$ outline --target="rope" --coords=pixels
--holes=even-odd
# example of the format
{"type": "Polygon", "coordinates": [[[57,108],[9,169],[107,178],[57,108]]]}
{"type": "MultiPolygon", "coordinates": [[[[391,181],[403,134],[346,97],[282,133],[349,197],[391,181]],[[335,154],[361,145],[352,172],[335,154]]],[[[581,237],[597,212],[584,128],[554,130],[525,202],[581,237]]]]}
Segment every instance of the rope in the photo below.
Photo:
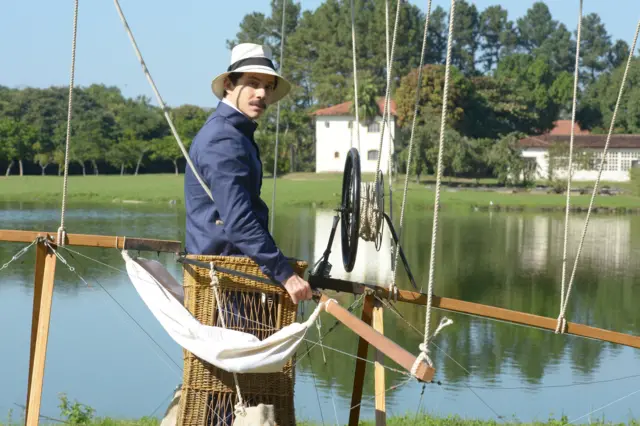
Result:
{"type": "MultiPolygon", "coordinates": [[[[209,274],[211,279],[211,284],[213,288],[217,306],[218,310],[218,318],[219,318],[223,328],[226,328],[226,323],[224,317],[222,305],[219,294],[219,280],[216,273],[213,262],[210,262],[210,266],[211,266],[209,274]]],[[[238,380],[237,375],[234,371],[233,374],[238,400],[237,404],[235,406],[236,414],[246,415],[246,409],[244,401],[243,402],[238,380]]]]}
{"type": "MultiPolygon", "coordinates": [[[[428,29],[432,4],[432,0],[429,0],[426,14],[420,63],[418,70],[418,77],[416,91],[413,119],[411,129],[408,155],[407,166],[407,173],[405,174],[405,178],[403,194],[403,199],[401,207],[400,220],[398,235],[398,245],[400,245],[402,234],[405,209],[407,193],[408,193],[409,169],[411,164],[414,142],[415,129],[419,106],[421,83],[423,67],[428,35],[428,29]]],[[[396,280],[399,250],[396,250],[394,260],[392,285],[395,286],[396,280]]]]}
{"type": "Polygon", "coordinates": [[[637,26],[632,45],[629,51],[629,55],[625,69],[618,96],[611,121],[610,127],[603,152],[598,174],[592,193],[581,237],[565,297],[561,306],[559,320],[563,325],[560,330],[564,333],[564,325],[566,322],[564,319],[567,305],[575,276],[577,266],[583,246],[594,201],[600,181],[606,157],[607,152],[612,134],[623,91],[626,81],[631,61],[633,57],[640,31],[640,19],[637,26]]]}
{"type": "Polygon", "coordinates": [[[381,238],[382,224],[382,206],[379,205],[379,200],[374,183],[370,182],[363,182],[361,185],[360,210],[360,217],[359,236],[365,241],[377,241],[381,238]]]}
{"type": "Polygon", "coordinates": [[[563,250],[562,272],[561,293],[560,303],[561,311],[558,320],[555,332],[557,333],[562,329],[563,333],[566,326],[566,323],[562,309],[564,304],[565,292],[566,268],[567,256],[570,201],[572,166],[573,149],[574,139],[574,131],[577,102],[577,90],[579,75],[580,44],[581,36],[582,12],[583,0],[580,0],[579,7],[579,14],[576,44],[576,50],[575,71],[573,92],[572,115],[571,129],[569,149],[568,171],[566,197],[566,203],[563,250]]]}
{"type": "Polygon", "coordinates": [[[354,86],[354,92],[355,114],[356,119],[355,122],[356,131],[357,147],[358,151],[360,151],[360,124],[359,113],[358,90],[357,70],[356,51],[355,24],[355,19],[354,4],[353,0],[351,0],[350,5],[351,13],[352,47],[353,68],[354,86]]]}
{"type": "MultiPolygon", "coordinates": [[[[389,0],[385,0],[385,22],[386,36],[385,40],[386,54],[386,61],[387,77],[388,79],[391,72],[390,70],[389,35],[389,0]]],[[[392,190],[392,166],[393,148],[392,141],[391,132],[389,129],[388,136],[389,150],[388,173],[389,188],[390,200],[391,204],[392,190]]],[[[386,119],[388,123],[391,117],[390,104],[390,99],[388,98],[386,99],[387,107],[387,115],[386,119]]],[[[390,206],[390,212],[392,210],[390,206]]],[[[391,219],[393,219],[391,215],[391,219]]]]}
{"type": "MultiPolygon", "coordinates": [[[[165,356],[176,367],[178,371],[174,370],[167,360],[154,350],[154,353],[170,368],[180,377],[183,369],[180,366],[137,320],[127,310],[100,282],[100,281],[94,278],[95,281],[98,285],[105,293],[136,325],[165,356]]],[[[79,278],[87,288],[94,289],[81,274],[60,254],[58,250],[50,244],[48,240],[45,240],[44,243],[67,268],[79,278]]],[[[83,266],[73,255],[73,253],[78,254],[94,262],[105,265],[103,263],[97,260],[70,249],[64,245],[63,249],[70,253],[72,258],[76,261],[79,266],[83,266]]],[[[83,268],[83,273],[86,273],[86,268],[83,268]]],[[[123,253],[128,256],[127,252],[123,250],[123,253]]],[[[124,271],[120,271],[124,274],[128,274],[124,271]]],[[[106,300],[102,299],[105,304],[106,306],[106,300]]],[[[106,265],[117,270],[117,268],[106,265]]]]}
{"type": "Polygon", "coordinates": [[[0,271],[1,271],[7,268],[11,265],[11,263],[17,260],[28,251],[28,249],[38,241],[38,239],[33,240],[29,245],[24,247],[15,254],[14,254],[10,260],[5,263],[0,267],[0,271]]]}
{"type": "Polygon", "coordinates": [[[61,222],[57,234],[57,244],[61,246],[65,244],[66,237],[65,220],[66,205],[68,188],[68,176],[69,150],[71,131],[71,124],[73,100],[73,92],[75,73],[76,41],[77,41],[77,24],[79,1],[75,0],[73,27],[72,48],[72,55],[69,90],[68,108],[66,137],[64,166],[63,189],[61,213],[61,222]]]}
{"type": "MultiPolygon", "coordinates": [[[[446,118],[451,58],[451,54],[455,11],[455,0],[451,0],[451,4],[449,26],[444,88],[441,122],[437,167],[436,191],[435,196],[434,213],[432,235],[430,256],[429,275],[425,323],[424,341],[420,348],[423,354],[422,358],[428,359],[428,344],[430,340],[429,331],[433,290],[434,273],[435,265],[435,255],[438,225],[438,219],[440,190],[442,171],[442,163],[444,143],[444,137],[446,118]]],[[[441,327],[437,328],[436,333],[437,333],[441,327]]]]}
{"type": "Polygon", "coordinates": [[[146,77],[150,84],[160,106],[175,138],[184,156],[192,171],[198,180],[202,187],[212,201],[213,199],[212,194],[209,188],[205,183],[192,162],[170,117],[168,108],[166,106],[155,84],[145,63],[132,33],[120,6],[118,0],[113,0],[116,8],[134,49],[146,77]]]}
{"type": "MultiPolygon", "coordinates": [[[[275,209],[276,187],[278,151],[279,141],[280,102],[279,100],[277,104],[276,123],[276,133],[274,153],[273,180],[273,185],[271,209],[270,232],[272,235],[275,221],[275,209]]],[[[283,53],[284,49],[286,6],[287,0],[283,0],[282,13],[281,38],[280,51],[280,58],[279,67],[280,73],[282,76],[283,62],[283,53]]]]}
{"type": "Polygon", "coordinates": [[[400,8],[400,7],[403,2],[399,0],[396,5],[395,21],[391,49],[390,57],[388,61],[386,89],[382,124],[380,135],[380,139],[376,169],[376,178],[375,183],[378,184],[378,171],[380,171],[380,165],[382,154],[382,150],[386,120],[384,119],[387,115],[389,103],[391,81],[392,67],[395,50],[396,39],[400,8]]]}

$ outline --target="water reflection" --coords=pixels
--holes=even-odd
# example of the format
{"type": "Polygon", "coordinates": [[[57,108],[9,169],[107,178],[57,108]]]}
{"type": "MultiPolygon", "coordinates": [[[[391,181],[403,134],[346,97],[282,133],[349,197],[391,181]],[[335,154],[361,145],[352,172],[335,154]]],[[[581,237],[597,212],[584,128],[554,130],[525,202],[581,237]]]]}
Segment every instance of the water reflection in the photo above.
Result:
{"type": "MultiPolygon", "coordinates": [[[[98,414],[117,416],[147,416],[156,409],[180,381],[181,352],[152,317],[124,275],[122,259],[115,249],[70,248],[80,253],[60,250],[89,286],[62,264],[58,264],[43,400],[43,414],[58,414],[57,393],[63,391],[98,409],[98,414]],[[87,260],[83,255],[99,260],[102,264],[87,260]]],[[[638,378],[579,387],[544,387],[578,381],[606,380],[640,373],[637,350],[462,315],[447,313],[455,322],[437,338],[431,354],[442,386],[427,385],[422,407],[436,413],[491,418],[494,410],[505,416],[517,415],[520,420],[545,419],[552,413],[578,416],[636,389],[638,378]]],[[[442,212],[438,238],[435,277],[436,294],[553,317],[558,315],[564,215],[454,214],[442,212]]],[[[639,334],[640,316],[636,302],[640,288],[640,217],[600,217],[596,215],[591,220],[567,313],[570,320],[627,333],[639,334]]],[[[32,250],[0,274],[0,339],[5,347],[0,362],[0,416],[25,398],[32,299],[34,254],[32,250]]],[[[326,364],[319,347],[303,358],[307,345],[300,346],[296,395],[297,411],[301,418],[331,421],[334,402],[341,422],[346,424],[353,383],[354,359],[332,349],[355,354],[358,340],[353,333],[339,326],[324,338],[326,364]]],[[[78,206],[66,213],[68,232],[121,235],[184,240],[184,211],[178,207],[114,206],[99,208],[78,206]]],[[[333,220],[333,211],[279,208],[274,235],[285,254],[308,260],[311,266],[325,249],[333,220]]],[[[330,258],[334,277],[386,285],[391,278],[388,231],[386,227],[382,248],[378,253],[373,244],[361,241],[354,270],[347,274],[342,267],[339,231],[330,258]]],[[[406,218],[404,247],[416,281],[426,289],[430,249],[431,217],[410,211],[406,218]]],[[[0,209],[0,228],[54,231],[59,225],[59,207],[50,205],[12,204],[0,209]]],[[[402,317],[385,310],[385,335],[416,354],[424,325],[424,308],[400,303],[394,305],[402,317]]],[[[411,383],[386,394],[389,414],[414,413],[420,400],[421,385],[411,383]]],[[[585,216],[574,216],[569,233],[569,266],[571,270],[585,216]]],[[[603,411],[608,420],[626,420],[626,415],[638,402],[632,397],[603,411]]],[[[368,366],[362,417],[372,418],[373,374],[368,366]]],[[[0,266],[25,245],[0,243],[0,266]]],[[[178,279],[181,269],[170,254],[157,256],[178,279]]],[[[388,371],[386,387],[402,383],[405,377],[388,371]]],[[[411,288],[400,263],[397,284],[402,288],[411,288]]],[[[354,297],[339,293],[338,300],[345,306],[353,302],[354,297]]],[[[322,316],[323,333],[334,323],[329,316],[322,316]]],[[[434,312],[432,328],[444,313],[434,312]]],[[[317,330],[310,329],[308,339],[317,340],[317,330]]],[[[314,307],[310,304],[303,306],[306,315],[314,307]]]]}

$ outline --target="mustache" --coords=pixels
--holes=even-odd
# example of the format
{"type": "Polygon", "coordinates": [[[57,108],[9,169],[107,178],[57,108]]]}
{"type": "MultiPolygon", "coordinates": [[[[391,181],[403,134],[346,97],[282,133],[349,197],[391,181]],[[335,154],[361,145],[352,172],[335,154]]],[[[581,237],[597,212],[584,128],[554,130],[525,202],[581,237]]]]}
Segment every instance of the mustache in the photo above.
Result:
{"type": "Polygon", "coordinates": [[[265,101],[261,100],[253,100],[255,101],[251,101],[248,103],[252,106],[257,106],[263,109],[266,109],[267,107],[265,101]]]}

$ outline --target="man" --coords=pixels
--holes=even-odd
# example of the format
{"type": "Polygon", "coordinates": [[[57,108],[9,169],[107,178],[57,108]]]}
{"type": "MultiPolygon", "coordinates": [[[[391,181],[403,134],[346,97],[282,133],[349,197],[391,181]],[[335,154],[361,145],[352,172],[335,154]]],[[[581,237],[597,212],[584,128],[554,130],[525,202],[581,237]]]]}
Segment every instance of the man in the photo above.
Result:
{"type": "Polygon", "coordinates": [[[264,113],[268,105],[275,103],[287,95],[291,84],[277,73],[271,60],[271,51],[268,47],[244,42],[233,48],[231,55],[231,64],[225,72],[217,76],[212,82],[212,91],[221,101],[193,140],[190,150],[190,156],[197,171],[211,190],[213,201],[207,195],[191,169],[187,167],[185,175],[186,224],[186,251],[191,254],[218,255],[245,255],[255,261],[266,275],[283,285],[295,303],[310,299],[312,295],[309,283],[295,273],[268,231],[269,209],[260,197],[262,182],[262,165],[259,149],[254,140],[254,133],[258,125],[255,121],[264,113]]]}

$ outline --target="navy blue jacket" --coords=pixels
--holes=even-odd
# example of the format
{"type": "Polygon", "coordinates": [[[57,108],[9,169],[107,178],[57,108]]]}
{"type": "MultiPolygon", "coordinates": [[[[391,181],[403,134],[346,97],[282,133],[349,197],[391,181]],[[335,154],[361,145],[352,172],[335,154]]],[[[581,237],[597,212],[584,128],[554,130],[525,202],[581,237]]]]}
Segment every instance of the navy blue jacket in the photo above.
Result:
{"type": "Polygon", "coordinates": [[[255,261],[267,276],[281,283],[294,273],[289,262],[276,245],[268,230],[269,209],[260,196],[262,181],[262,165],[259,149],[253,138],[257,124],[240,112],[221,101],[215,112],[211,114],[192,142],[189,153],[191,159],[203,180],[210,188],[214,202],[210,199],[187,163],[184,186],[186,213],[186,251],[190,254],[217,255],[245,255],[255,261]],[[219,219],[223,224],[215,224],[219,219]]]}

